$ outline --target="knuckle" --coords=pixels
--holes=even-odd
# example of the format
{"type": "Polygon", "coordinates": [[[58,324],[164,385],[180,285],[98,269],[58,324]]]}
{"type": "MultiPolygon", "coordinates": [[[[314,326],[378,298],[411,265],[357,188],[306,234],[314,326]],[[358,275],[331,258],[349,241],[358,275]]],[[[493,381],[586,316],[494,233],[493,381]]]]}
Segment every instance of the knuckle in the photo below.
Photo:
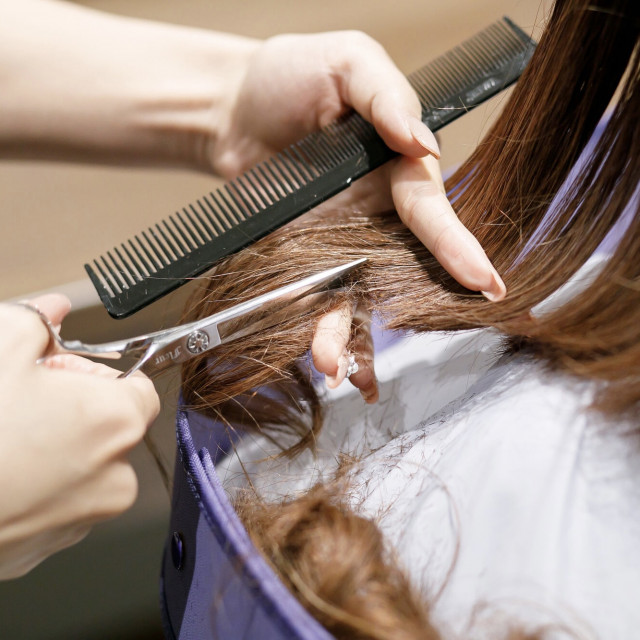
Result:
{"type": "Polygon", "coordinates": [[[137,393],[139,412],[149,420],[149,422],[156,418],[160,410],[160,400],[157,392],[151,380],[145,376],[140,375],[130,379],[133,385],[134,385],[137,393]]]}
{"type": "Polygon", "coordinates": [[[407,188],[402,196],[398,204],[398,213],[401,219],[409,228],[413,227],[424,213],[430,213],[433,215],[445,215],[441,212],[437,212],[443,209],[440,200],[443,196],[438,187],[433,181],[425,181],[407,188]]]}
{"type": "Polygon", "coordinates": [[[105,505],[104,517],[113,517],[122,513],[131,508],[137,499],[139,487],[138,479],[134,469],[130,463],[125,461],[120,461],[114,465],[109,484],[108,501],[105,505]]]}
{"type": "Polygon", "coordinates": [[[130,403],[123,412],[121,419],[122,429],[125,435],[123,442],[125,450],[131,449],[139,443],[145,435],[148,424],[145,416],[139,410],[135,403],[130,403]]]}
{"type": "Polygon", "coordinates": [[[350,44],[357,46],[369,46],[378,44],[376,41],[363,31],[358,29],[351,29],[342,31],[342,37],[346,39],[350,44]]]}
{"type": "Polygon", "coordinates": [[[368,65],[372,64],[371,59],[372,55],[379,56],[383,55],[386,56],[386,51],[376,40],[361,30],[354,29],[341,31],[337,33],[338,40],[332,36],[332,43],[335,52],[342,59],[344,64],[348,67],[356,66],[362,61],[368,65]]]}
{"type": "Polygon", "coordinates": [[[142,440],[150,423],[138,400],[130,394],[123,394],[121,387],[118,395],[111,397],[112,403],[106,402],[102,405],[104,409],[105,423],[108,428],[104,435],[111,444],[109,448],[113,455],[117,456],[128,452],[142,440]]]}
{"type": "Polygon", "coordinates": [[[398,210],[399,216],[405,225],[412,229],[415,225],[419,217],[421,202],[416,191],[410,188],[399,203],[398,210]]]}
{"type": "Polygon", "coordinates": [[[458,249],[457,236],[453,222],[450,222],[441,229],[433,241],[433,252],[436,257],[444,255],[451,256],[453,257],[459,253],[461,249],[458,249]]]}

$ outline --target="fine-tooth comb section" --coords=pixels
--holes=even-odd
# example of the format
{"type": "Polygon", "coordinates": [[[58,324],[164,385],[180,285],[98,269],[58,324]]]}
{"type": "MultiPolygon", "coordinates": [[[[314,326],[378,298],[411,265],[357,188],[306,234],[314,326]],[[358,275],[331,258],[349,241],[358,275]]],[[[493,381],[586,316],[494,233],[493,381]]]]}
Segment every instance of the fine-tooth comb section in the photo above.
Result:
{"type": "MultiPolygon", "coordinates": [[[[217,261],[245,247],[339,192],[356,180],[396,155],[382,142],[372,126],[355,113],[351,113],[289,147],[217,189],[207,194],[98,258],[85,267],[107,310],[114,318],[126,317],[207,270],[217,261]]],[[[423,111],[422,118],[432,131],[436,131],[515,82],[524,69],[534,50],[536,44],[508,18],[504,18],[409,76],[409,80],[419,96],[423,111]]]]}

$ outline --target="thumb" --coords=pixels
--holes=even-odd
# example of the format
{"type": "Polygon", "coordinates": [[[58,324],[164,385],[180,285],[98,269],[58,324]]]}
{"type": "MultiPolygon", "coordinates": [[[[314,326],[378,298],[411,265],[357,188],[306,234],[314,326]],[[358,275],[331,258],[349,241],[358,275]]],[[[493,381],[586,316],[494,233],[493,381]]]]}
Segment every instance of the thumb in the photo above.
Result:
{"type": "Polygon", "coordinates": [[[357,34],[361,39],[357,47],[346,47],[338,50],[350,55],[339,59],[334,64],[334,74],[338,78],[343,101],[353,107],[366,119],[373,124],[379,134],[390,148],[404,155],[415,157],[422,157],[429,154],[439,158],[440,154],[438,143],[434,135],[421,120],[421,106],[418,97],[407,79],[394,63],[381,45],[364,34],[357,34]]]}

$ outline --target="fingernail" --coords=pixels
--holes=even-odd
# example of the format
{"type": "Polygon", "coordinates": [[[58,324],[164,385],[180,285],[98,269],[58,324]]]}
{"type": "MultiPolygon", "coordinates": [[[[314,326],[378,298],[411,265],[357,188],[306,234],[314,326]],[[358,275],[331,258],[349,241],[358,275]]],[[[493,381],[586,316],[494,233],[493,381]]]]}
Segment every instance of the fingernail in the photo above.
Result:
{"type": "Polygon", "coordinates": [[[490,286],[481,290],[481,292],[489,301],[494,302],[502,300],[506,294],[506,287],[503,281],[493,267],[490,268],[492,269],[490,286]]]}
{"type": "Polygon", "coordinates": [[[474,291],[480,291],[490,302],[496,302],[503,299],[506,294],[506,286],[479,243],[473,236],[465,234],[457,238],[455,246],[456,255],[449,255],[450,264],[455,267],[461,283],[468,288],[474,291]]]}
{"type": "Polygon", "coordinates": [[[338,387],[344,380],[349,366],[349,362],[347,356],[344,354],[338,358],[338,368],[336,374],[333,376],[329,375],[325,375],[325,381],[328,388],[333,389],[338,387]]]}
{"type": "Polygon", "coordinates": [[[440,159],[440,151],[439,146],[434,134],[431,131],[422,121],[414,117],[408,117],[408,123],[409,129],[413,138],[419,144],[427,151],[437,159],[440,159]]]}

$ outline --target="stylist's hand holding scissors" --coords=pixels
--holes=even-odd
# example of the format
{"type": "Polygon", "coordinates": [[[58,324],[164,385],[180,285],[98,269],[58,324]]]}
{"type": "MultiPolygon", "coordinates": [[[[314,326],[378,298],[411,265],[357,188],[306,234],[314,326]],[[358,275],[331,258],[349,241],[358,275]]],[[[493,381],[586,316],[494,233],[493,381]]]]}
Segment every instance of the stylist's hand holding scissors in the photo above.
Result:
{"type": "MultiPolygon", "coordinates": [[[[57,354],[43,363],[37,363],[49,344],[49,334],[36,314],[17,305],[1,304],[0,309],[0,417],[0,486],[3,492],[0,507],[0,580],[20,576],[50,555],[81,540],[96,522],[117,515],[132,505],[137,495],[136,475],[127,458],[129,451],[142,440],[147,428],[158,413],[159,400],[151,382],[141,374],[117,380],[118,371],[76,356],[57,354]]],[[[50,295],[31,301],[56,324],[60,323],[70,307],[65,297],[50,295]]]]}

